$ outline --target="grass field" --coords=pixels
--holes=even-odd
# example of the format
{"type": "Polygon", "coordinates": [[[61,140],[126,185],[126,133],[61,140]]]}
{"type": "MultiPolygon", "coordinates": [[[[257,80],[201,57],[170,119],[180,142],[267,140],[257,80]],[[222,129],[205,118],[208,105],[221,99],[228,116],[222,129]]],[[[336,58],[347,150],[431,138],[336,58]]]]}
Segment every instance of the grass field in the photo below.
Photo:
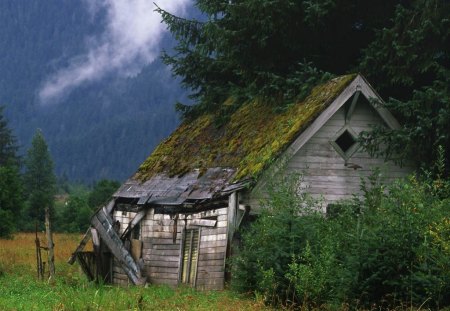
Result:
{"type": "MultiPolygon", "coordinates": [[[[57,277],[55,284],[49,284],[45,281],[38,281],[36,277],[36,267],[34,234],[20,233],[11,240],[0,240],[0,310],[269,310],[260,302],[241,297],[231,291],[209,292],[197,292],[189,288],[172,289],[164,286],[150,286],[146,288],[134,287],[123,288],[114,286],[100,285],[89,283],[79,271],[77,264],[70,266],[66,262],[72,252],[76,247],[81,237],[80,235],[58,234],[54,235],[55,251],[55,261],[57,277]]],[[[39,234],[41,241],[45,241],[44,233],[39,234]]],[[[43,258],[46,262],[46,255],[43,251],[43,258]]]]}

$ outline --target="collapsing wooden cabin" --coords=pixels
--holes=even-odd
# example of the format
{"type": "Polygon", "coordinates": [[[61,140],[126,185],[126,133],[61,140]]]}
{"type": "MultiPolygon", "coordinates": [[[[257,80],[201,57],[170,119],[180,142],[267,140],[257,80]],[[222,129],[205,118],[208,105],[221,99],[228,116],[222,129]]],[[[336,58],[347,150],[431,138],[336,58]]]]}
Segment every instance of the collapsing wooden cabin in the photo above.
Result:
{"type": "Polygon", "coordinates": [[[386,180],[405,176],[409,170],[370,156],[360,148],[357,137],[362,130],[370,130],[371,125],[380,124],[392,128],[399,128],[398,123],[387,110],[373,103],[381,99],[361,75],[348,75],[336,78],[316,87],[304,101],[289,106],[283,113],[273,113],[273,107],[257,101],[249,102],[237,109],[221,128],[214,125],[214,115],[204,115],[183,124],[169,137],[159,145],[133,176],[119,188],[108,205],[98,210],[91,220],[91,228],[71,258],[72,263],[76,258],[90,279],[100,278],[116,284],[142,284],[147,283],[176,285],[185,284],[201,289],[222,289],[225,283],[227,258],[233,254],[232,244],[235,233],[244,219],[259,208],[259,196],[269,169],[282,157],[287,162],[282,168],[288,172],[301,172],[311,194],[323,197],[324,206],[341,199],[348,198],[359,192],[360,178],[369,176],[374,167],[384,168],[386,180]],[[90,235],[94,241],[94,252],[83,252],[83,247],[90,235]]]}

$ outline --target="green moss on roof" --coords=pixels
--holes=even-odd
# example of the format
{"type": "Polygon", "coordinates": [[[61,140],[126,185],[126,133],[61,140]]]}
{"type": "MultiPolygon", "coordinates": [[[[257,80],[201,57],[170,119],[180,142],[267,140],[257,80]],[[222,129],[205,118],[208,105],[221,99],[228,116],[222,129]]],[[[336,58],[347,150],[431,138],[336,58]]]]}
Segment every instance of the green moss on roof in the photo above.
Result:
{"type": "Polygon", "coordinates": [[[282,113],[274,113],[272,107],[257,100],[245,104],[233,113],[228,123],[217,129],[213,122],[214,115],[203,115],[192,121],[186,121],[155,149],[139,168],[134,178],[144,181],[159,173],[166,173],[171,176],[182,175],[195,169],[205,172],[207,168],[220,167],[236,169],[235,181],[247,178],[256,178],[276,157],[280,155],[315,118],[322,111],[332,102],[357,75],[347,75],[336,78],[314,88],[311,93],[304,101],[292,105],[282,113]]]}

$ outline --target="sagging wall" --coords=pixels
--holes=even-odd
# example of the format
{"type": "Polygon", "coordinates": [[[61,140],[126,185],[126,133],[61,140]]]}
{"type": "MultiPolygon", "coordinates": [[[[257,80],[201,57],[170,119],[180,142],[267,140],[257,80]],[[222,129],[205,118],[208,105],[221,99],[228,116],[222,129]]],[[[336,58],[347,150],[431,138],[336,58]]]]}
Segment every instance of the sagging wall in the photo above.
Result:
{"type": "MultiPolygon", "coordinates": [[[[178,214],[177,219],[172,215],[154,213],[156,209],[150,208],[145,217],[140,224],[140,238],[143,246],[142,250],[143,272],[150,284],[163,284],[175,286],[184,282],[201,290],[220,290],[224,288],[225,266],[225,261],[227,249],[227,222],[228,206],[189,215],[183,214],[178,214]],[[176,222],[176,235],[173,231],[176,222]]],[[[120,234],[124,231],[130,221],[136,213],[115,211],[113,215],[115,220],[120,220],[120,234]]],[[[125,285],[131,283],[116,261],[113,266],[113,283],[125,285]]]]}

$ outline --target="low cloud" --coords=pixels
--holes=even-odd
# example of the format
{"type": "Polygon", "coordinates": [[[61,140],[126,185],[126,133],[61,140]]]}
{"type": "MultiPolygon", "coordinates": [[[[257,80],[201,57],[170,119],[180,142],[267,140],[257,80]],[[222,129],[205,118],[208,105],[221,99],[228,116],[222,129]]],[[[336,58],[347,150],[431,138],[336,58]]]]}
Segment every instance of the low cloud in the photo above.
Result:
{"type": "MultiPolygon", "coordinates": [[[[160,54],[160,43],[167,26],[161,22],[161,16],[153,10],[156,8],[152,0],[85,0],[86,8],[94,19],[97,12],[106,11],[106,24],[104,32],[99,37],[89,38],[85,54],[77,56],[70,61],[68,67],[61,69],[47,79],[39,91],[39,96],[41,103],[53,102],[68,94],[74,89],[86,83],[99,80],[111,73],[126,77],[133,76],[139,73],[142,68],[155,60],[160,54]]],[[[191,0],[159,0],[158,6],[177,15],[182,14],[191,0]]]]}

